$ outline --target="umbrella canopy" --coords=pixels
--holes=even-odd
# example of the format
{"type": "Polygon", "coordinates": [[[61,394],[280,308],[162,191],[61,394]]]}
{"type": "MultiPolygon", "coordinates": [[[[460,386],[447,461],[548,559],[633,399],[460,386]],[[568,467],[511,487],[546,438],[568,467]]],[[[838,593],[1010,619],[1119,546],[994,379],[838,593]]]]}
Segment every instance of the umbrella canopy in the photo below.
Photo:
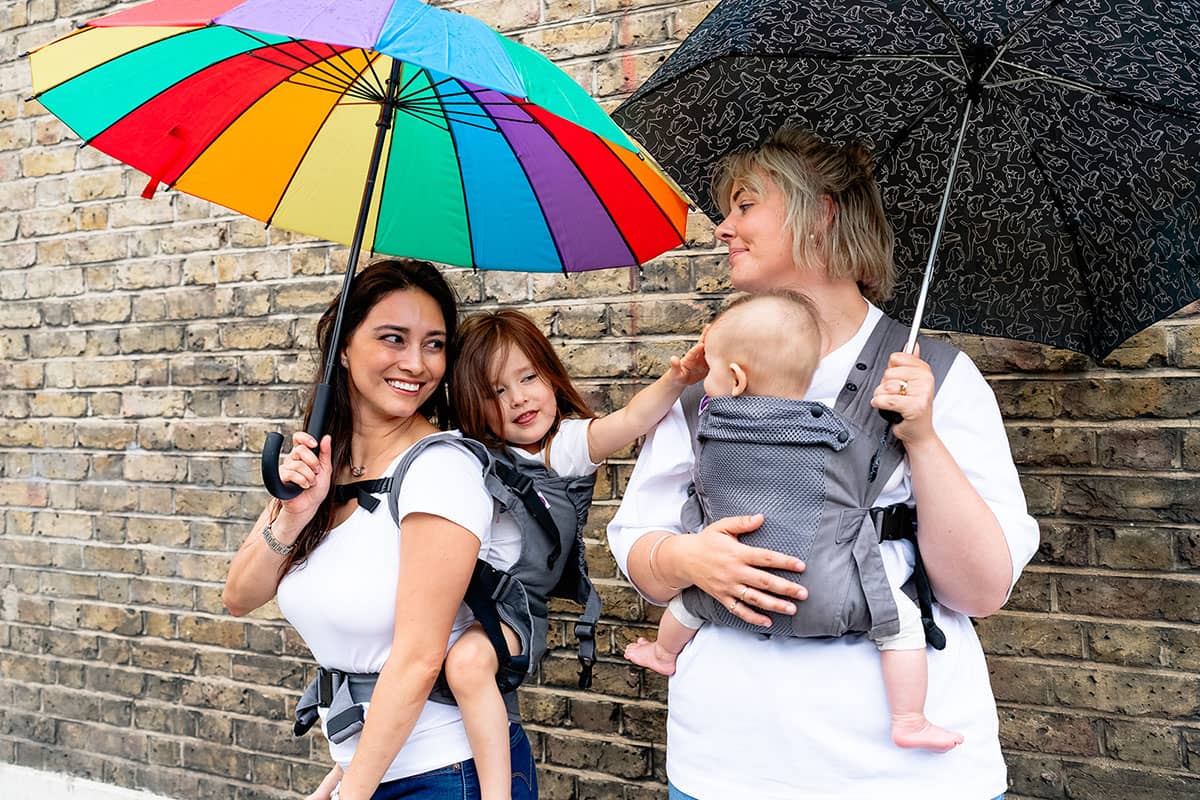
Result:
{"type": "MultiPolygon", "coordinates": [[[[361,249],[478,268],[565,272],[639,264],[683,242],[688,203],[577,84],[537,53],[503,38],[477,20],[410,0],[156,0],[101,18],[30,55],[36,98],[89,144],[151,175],[144,197],[162,182],[271,224],[349,245],[351,250],[331,339],[340,341],[343,306],[361,249]]],[[[265,439],[262,462],[263,483],[274,496],[286,501],[302,491],[278,478],[282,436],[272,431],[265,439]]],[[[338,347],[331,347],[314,397],[307,432],[319,441],[324,431],[338,347]]]]}
{"type": "Polygon", "coordinates": [[[751,148],[786,123],[801,125],[835,141],[862,140],[873,148],[886,210],[897,231],[898,290],[889,307],[903,317],[916,303],[925,255],[943,226],[939,271],[929,293],[926,326],[1048,343],[1101,358],[1133,334],[1200,296],[1200,14],[1195,4],[1148,0],[1013,0],[1006,2],[907,0],[723,0],[613,117],[643,143],[715,221],[720,216],[707,191],[716,162],[730,152],[751,148]],[[943,196],[960,145],[957,174],[946,197],[944,227],[938,220],[943,196]]]}
{"type": "Polygon", "coordinates": [[[360,244],[377,252],[487,269],[570,271],[637,265],[683,242],[687,204],[585,91],[544,57],[497,34],[478,20],[409,0],[339,0],[338,4],[286,0],[158,0],[101,18],[30,55],[36,98],[87,143],[151,176],[150,192],[158,181],[276,226],[351,245],[392,62],[401,63],[389,105],[395,111],[360,244]]]}

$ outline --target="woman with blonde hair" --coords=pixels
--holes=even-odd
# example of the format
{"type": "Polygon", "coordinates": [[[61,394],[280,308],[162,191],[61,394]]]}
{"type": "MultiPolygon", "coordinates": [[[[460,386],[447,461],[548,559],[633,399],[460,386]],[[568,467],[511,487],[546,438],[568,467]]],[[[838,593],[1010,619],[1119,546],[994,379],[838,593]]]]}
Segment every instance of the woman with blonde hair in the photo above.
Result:
{"type": "MultiPolygon", "coordinates": [[[[963,735],[963,743],[944,754],[896,747],[876,648],[865,635],[824,638],[770,637],[733,626],[705,625],[679,657],[669,696],[667,770],[673,800],[833,798],[886,796],[986,800],[1003,794],[1007,779],[999,745],[997,715],[981,647],[968,618],[998,611],[1038,544],[1037,528],[1027,509],[993,393],[966,355],[953,352],[940,387],[920,353],[892,352],[878,369],[863,356],[877,329],[896,326],[874,304],[888,297],[894,283],[893,238],[865,147],[832,145],[804,130],[783,129],[755,150],[726,158],[713,189],[725,218],[715,233],[728,247],[732,286],[754,294],[787,288],[802,292],[815,302],[825,336],[820,361],[805,399],[834,405],[870,391],[870,406],[900,415],[891,432],[904,449],[898,466],[878,475],[881,486],[875,507],[915,506],[920,550],[937,600],[932,614],[948,640],[944,649],[929,652],[929,717],[963,735]],[[865,385],[865,376],[879,372],[877,385],[865,385]]],[[[804,564],[794,557],[741,544],[737,537],[762,525],[762,514],[716,520],[689,536],[680,517],[693,479],[693,435],[680,405],[648,437],[607,537],[619,566],[648,600],[663,603],[687,586],[697,586],[746,624],[767,625],[766,612],[790,615],[807,599],[806,589],[767,569],[803,572],[804,564]]],[[[914,553],[909,541],[880,541],[878,551],[888,570],[912,568],[914,553]]]]}

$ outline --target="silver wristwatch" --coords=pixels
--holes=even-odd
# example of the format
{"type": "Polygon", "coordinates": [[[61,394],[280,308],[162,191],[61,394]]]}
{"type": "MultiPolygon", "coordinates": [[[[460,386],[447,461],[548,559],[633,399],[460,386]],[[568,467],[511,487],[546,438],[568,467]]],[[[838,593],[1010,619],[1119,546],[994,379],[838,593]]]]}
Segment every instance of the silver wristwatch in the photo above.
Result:
{"type": "Polygon", "coordinates": [[[262,534],[267,546],[274,552],[281,555],[286,555],[293,551],[295,547],[294,543],[290,545],[284,545],[276,539],[271,530],[270,523],[263,528],[262,534]]]}

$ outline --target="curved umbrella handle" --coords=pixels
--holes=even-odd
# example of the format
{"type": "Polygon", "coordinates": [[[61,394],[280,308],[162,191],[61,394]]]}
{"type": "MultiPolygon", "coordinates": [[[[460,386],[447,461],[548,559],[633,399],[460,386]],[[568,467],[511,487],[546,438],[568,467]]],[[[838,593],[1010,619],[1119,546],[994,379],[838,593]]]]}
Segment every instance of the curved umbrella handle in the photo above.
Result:
{"type": "Polygon", "coordinates": [[[286,483],[281,480],[279,473],[279,459],[284,439],[280,433],[272,431],[267,434],[262,451],[261,472],[264,485],[269,493],[275,498],[286,501],[295,498],[303,491],[301,487],[292,483],[286,483]]]}
{"type": "MultiPolygon", "coordinates": [[[[279,473],[279,459],[284,439],[278,432],[268,432],[262,449],[261,472],[264,485],[273,497],[286,501],[296,497],[304,490],[295,484],[282,482],[279,473]]],[[[324,431],[327,410],[332,393],[330,384],[324,382],[317,385],[307,432],[318,441],[318,448],[314,448],[314,452],[319,452],[319,443],[324,431]]]]}

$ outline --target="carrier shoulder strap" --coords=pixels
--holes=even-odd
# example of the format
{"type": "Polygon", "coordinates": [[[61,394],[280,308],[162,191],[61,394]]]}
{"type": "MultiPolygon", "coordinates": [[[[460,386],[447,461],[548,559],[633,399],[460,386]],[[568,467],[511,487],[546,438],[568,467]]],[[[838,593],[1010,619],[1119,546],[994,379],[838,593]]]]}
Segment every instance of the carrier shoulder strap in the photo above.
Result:
{"type": "Polygon", "coordinates": [[[417,457],[431,446],[444,443],[468,453],[479,460],[489,494],[496,498],[495,485],[487,480],[491,471],[492,457],[487,448],[480,443],[453,432],[441,431],[424,437],[416,442],[406,451],[390,477],[388,504],[389,510],[394,521],[399,524],[398,500],[404,477],[417,457]]]}
{"type": "Polygon", "coordinates": [[[534,480],[520,471],[518,467],[501,459],[493,459],[493,467],[496,474],[500,479],[518,498],[530,516],[549,536],[553,544],[547,559],[548,568],[561,556],[561,540],[557,526],[547,507],[546,502],[539,494],[534,480]]]}
{"type": "MultiPolygon", "coordinates": [[[[887,479],[904,458],[904,445],[891,433],[891,426],[871,403],[873,392],[887,368],[890,355],[902,350],[908,335],[908,328],[887,315],[882,315],[857,357],[835,403],[836,410],[855,422],[858,427],[879,442],[870,464],[866,466],[867,479],[863,484],[862,507],[872,507],[887,479]]],[[[958,353],[957,349],[944,342],[919,335],[920,355],[933,372],[935,396],[940,388],[958,353]]],[[[865,465],[845,465],[858,471],[865,465]]]]}
{"type": "MultiPolygon", "coordinates": [[[[534,478],[522,471],[522,462],[493,454],[492,467],[496,475],[520,500],[523,506],[552,544],[545,560],[545,567],[552,570],[564,556],[561,544],[564,538],[559,530],[540,490],[538,476],[550,474],[540,465],[530,467],[536,474],[534,478]]],[[[602,608],[601,599],[587,573],[585,556],[579,531],[570,531],[579,551],[566,554],[567,559],[573,554],[577,556],[575,562],[566,564],[565,569],[575,569],[578,573],[579,597],[573,598],[579,600],[584,608],[577,621],[574,630],[578,645],[577,655],[580,663],[578,686],[581,690],[590,688],[596,659],[595,634],[602,608]]]]}
{"type": "MultiPolygon", "coordinates": [[[[552,545],[547,560],[551,565],[563,556],[559,531],[538,488],[537,480],[522,472],[519,464],[498,456],[480,442],[451,432],[442,432],[422,438],[406,452],[389,479],[389,511],[398,525],[398,498],[403,479],[415,458],[427,448],[439,443],[450,444],[475,456],[480,462],[486,488],[497,507],[507,508],[515,496],[552,545]]],[[[464,601],[479,622],[496,652],[501,666],[498,678],[502,691],[514,689],[528,668],[529,653],[514,656],[510,653],[501,628],[495,601],[504,594],[511,576],[480,559],[476,564],[464,601]]],[[[579,680],[580,688],[590,688],[593,667],[596,661],[595,628],[600,615],[601,601],[594,587],[584,572],[581,577],[586,585],[585,609],[575,627],[581,670],[579,680]]],[[[529,537],[537,533],[526,530],[522,534],[529,537]]]]}
{"type": "MultiPolygon", "coordinates": [[[[862,507],[873,507],[888,478],[904,458],[903,444],[892,434],[892,426],[870,403],[874,387],[878,385],[887,366],[890,354],[902,350],[908,335],[908,328],[885,314],[880,319],[860,354],[838,397],[835,408],[853,420],[879,442],[865,470],[865,480],[858,484],[863,488],[862,507]]],[[[921,619],[927,642],[938,651],[945,647],[945,636],[933,619],[931,586],[924,568],[915,534],[916,514],[904,506],[903,513],[894,515],[909,535],[900,538],[912,538],[915,553],[914,580],[921,619]]],[[[958,354],[958,350],[947,343],[919,335],[920,357],[929,365],[933,375],[935,397],[958,354]]],[[[863,470],[864,465],[835,462],[829,468],[863,470]]],[[[883,523],[893,509],[881,510],[878,522],[883,523]]],[[[880,533],[885,535],[885,526],[880,525],[880,533]]]]}
{"type": "MultiPolygon", "coordinates": [[[[502,675],[514,668],[523,671],[523,664],[518,663],[521,657],[514,657],[509,651],[500,626],[494,600],[502,590],[504,582],[509,576],[478,558],[464,598],[497,653],[502,675]]],[[[451,432],[439,432],[420,439],[407,450],[391,475],[388,498],[389,510],[394,521],[399,525],[398,499],[404,478],[417,457],[431,446],[446,444],[468,453],[479,461],[486,488],[495,503],[504,499],[502,485],[498,484],[494,469],[495,461],[486,447],[476,441],[451,432]]],[[[502,692],[514,688],[501,685],[502,692]]]]}
{"type": "Polygon", "coordinates": [[[694,460],[698,460],[700,448],[697,434],[700,409],[705,394],[702,383],[697,383],[688,386],[681,395],[680,401],[685,420],[692,444],[694,460]]]}

